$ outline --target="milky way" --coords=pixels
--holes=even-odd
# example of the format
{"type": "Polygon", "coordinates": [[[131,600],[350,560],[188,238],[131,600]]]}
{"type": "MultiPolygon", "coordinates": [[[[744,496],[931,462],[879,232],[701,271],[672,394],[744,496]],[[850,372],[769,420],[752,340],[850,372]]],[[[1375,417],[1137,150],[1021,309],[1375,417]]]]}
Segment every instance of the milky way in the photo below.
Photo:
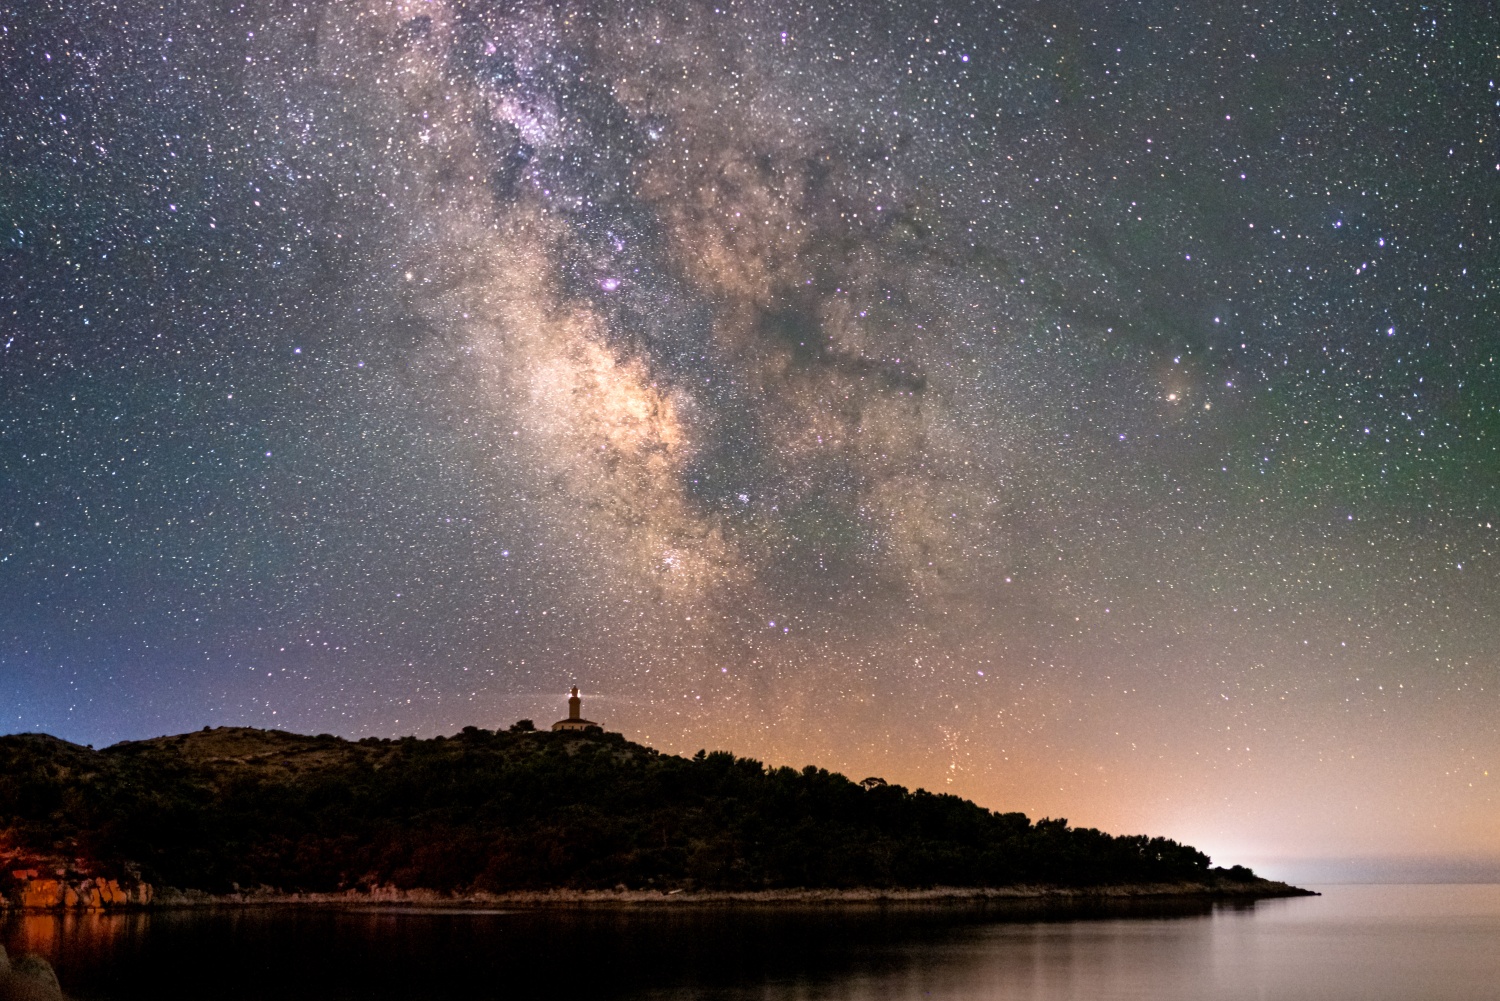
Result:
{"type": "Polygon", "coordinates": [[[395,2],[201,4],[50,3],[0,12],[0,248],[0,725],[100,743],[221,723],[394,735],[552,719],[576,682],[592,718],[666,750],[713,748],[957,791],[992,806],[1192,839],[1217,855],[1500,854],[1497,575],[1496,213],[1500,203],[1500,36],[1482,5],[1262,10],[1207,4],[844,5],[395,2]]]}

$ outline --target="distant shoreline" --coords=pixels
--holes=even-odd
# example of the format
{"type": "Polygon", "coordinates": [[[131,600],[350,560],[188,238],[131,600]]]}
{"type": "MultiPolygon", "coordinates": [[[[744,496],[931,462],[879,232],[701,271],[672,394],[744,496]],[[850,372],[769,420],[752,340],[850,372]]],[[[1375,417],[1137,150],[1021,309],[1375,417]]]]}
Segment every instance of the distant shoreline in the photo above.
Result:
{"type": "Polygon", "coordinates": [[[444,894],[435,891],[382,889],[333,893],[285,893],[269,890],[230,894],[210,894],[199,891],[163,890],[148,908],[152,910],[206,907],[283,906],[331,907],[340,909],[437,908],[459,911],[513,907],[518,908],[643,906],[648,907],[729,904],[769,905],[1006,902],[1076,903],[1182,899],[1219,900],[1246,900],[1319,895],[1315,892],[1277,881],[1260,880],[1238,884],[1188,882],[1077,887],[1036,885],[1001,887],[859,888],[795,888],[749,891],[699,890],[542,890],[499,893],[444,894]]]}
{"type": "Polygon", "coordinates": [[[273,905],[454,908],[862,903],[1249,899],[1301,895],[1299,888],[1259,878],[1244,865],[1214,868],[1204,852],[1162,836],[1117,835],[1017,812],[997,812],[951,794],[914,790],[873,777],[857,783],[825,768],[772,766],[722,750],[677,757],[596,729],[542,733],[519,725],[503,732],[470,727],[448,737],[348,740],[245,728],[218,728],[123,744],[98,751],[39,734],[0,737],[0,766],[14,791],[0,805],[0,892],[21,910],[116,910],[162,907],[273,905]],[[352,886],[335,892],[295,893],[282,888],[352,886]]]}

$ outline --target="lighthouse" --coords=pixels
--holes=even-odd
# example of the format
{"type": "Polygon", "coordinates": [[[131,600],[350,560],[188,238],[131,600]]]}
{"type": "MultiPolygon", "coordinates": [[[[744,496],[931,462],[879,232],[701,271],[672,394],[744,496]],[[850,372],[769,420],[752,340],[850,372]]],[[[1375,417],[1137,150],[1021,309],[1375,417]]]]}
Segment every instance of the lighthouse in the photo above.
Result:
{"type": "Polygon", "coordinates": [[[603,732],[603,726],[581,717],[581,700],[578,687],[572,686],[568,703],[569,714],[567,718],[556,722],[550,727],[554,731],[588,731],[603,732]]]}

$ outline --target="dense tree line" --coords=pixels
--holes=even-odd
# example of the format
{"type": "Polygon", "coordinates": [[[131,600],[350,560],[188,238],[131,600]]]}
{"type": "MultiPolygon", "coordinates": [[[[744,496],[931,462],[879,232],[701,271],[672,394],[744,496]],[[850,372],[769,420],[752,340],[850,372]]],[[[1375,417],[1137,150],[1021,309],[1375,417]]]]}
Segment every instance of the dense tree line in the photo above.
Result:
{"type": "Polygon", "coordinates": [[[223,892],[235,886],[321,891],[380,884],[448,891],[616,887],[704,888],[994,886],[1022,883],[1090,885],[1254,877],[1245,870],[1211,870],[1205,854],[1167,839],[1111,835],[1014,813],[995,813],[955,796],[884,785],[869,789],[821,768],[773,768],[720,751],[687,758],[662,754],[614,735],[468,729],[450,738],[350,741],[263,731],[223,729],[92,750],[40,735],[0,737],[0,824],[14,849],[83,859],[102,869],[135,870],[155,884],[223,892]]]}

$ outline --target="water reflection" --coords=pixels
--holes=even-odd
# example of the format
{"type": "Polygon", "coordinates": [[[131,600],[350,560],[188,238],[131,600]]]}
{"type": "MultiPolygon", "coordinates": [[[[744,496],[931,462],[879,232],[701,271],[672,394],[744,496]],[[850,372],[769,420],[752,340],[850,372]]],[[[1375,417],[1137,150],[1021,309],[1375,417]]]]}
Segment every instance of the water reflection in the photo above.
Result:
{"type": "Polygon", "coordinates": [[[54,963],[65,987],[78,999],[388,999],[489,999],[533,994],[669,1001],[684,999],[973,999],[1213,1001],[1438,997],[1500,1001],[1500,889],[1349,887],[1322,898],[1225,905],[1155,902],[1066,908],[1050,905],[976,906],[666,907],[659,909],[488,912],[408,911],[351,912],[280,909],[11,917],[0,929],[0,939],[11,952],[36,951],[54,963]]]}
{"type": "Polygon", "coordinates": [[[120,963],[128,963],[137,943],[145,936],[150,917],[144,913],[107,914],[102,912],[52,912],[10,915],[4,924],[0,940],[12,958],[27,954],[36,954],[48,960],[57,969],[80,969],[92,967],[112,968],[120,963]]]}
{"type": "Polygon", "coordinates": [[[761,907],[685,907],[464,912],[437,910],[338,911],[285,908],[162,911],[152,913],[11,915],[0,937],[11,953],[36,952],[52,962],[68,990],[79,998],[144,999],[201,998],[206,985],[222,998],[491,998],[567,984],[570,991],[606,998],[674,991],[723,991],[796,980],[819,983],[895,975],[951,941],[997,921],[1036,923],[1117,919],[1123,915],[1200,918],[1213,910],[1207,902],[1154,902],[1075,906],[1026,902],[980,905],[761,907]]]}

